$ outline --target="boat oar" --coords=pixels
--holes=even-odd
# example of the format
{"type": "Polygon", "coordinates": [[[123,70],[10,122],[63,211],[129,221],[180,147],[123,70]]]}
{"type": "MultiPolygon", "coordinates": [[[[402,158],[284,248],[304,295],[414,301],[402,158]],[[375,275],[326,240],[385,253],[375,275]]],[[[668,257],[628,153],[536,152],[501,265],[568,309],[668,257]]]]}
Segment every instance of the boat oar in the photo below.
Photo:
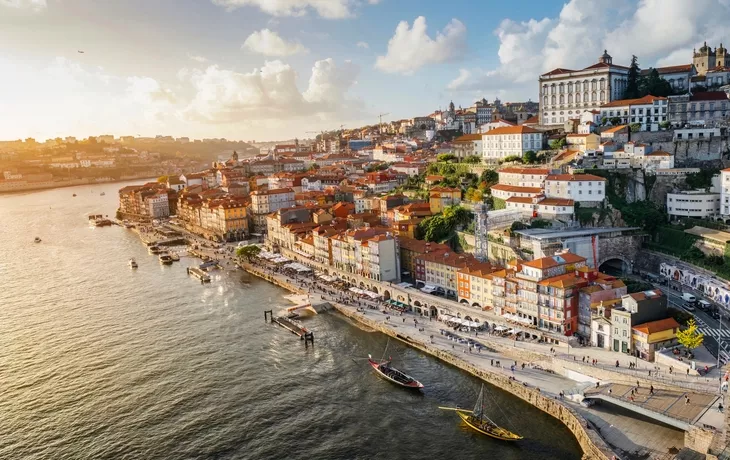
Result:
{"type": "Polygon", "coordinates": [[[443,410],[447,410],[458,411],[466,413],[471,413],[474,411],[460,408],[444,407],[439,406],[438,408],[443,410]]]}

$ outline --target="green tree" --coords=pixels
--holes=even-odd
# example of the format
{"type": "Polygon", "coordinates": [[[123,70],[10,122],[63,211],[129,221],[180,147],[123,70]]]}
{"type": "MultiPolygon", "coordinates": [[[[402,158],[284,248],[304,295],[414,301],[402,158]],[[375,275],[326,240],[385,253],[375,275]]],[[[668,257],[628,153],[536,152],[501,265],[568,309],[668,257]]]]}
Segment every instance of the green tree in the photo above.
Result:
{"type": "Polygon", "coordinates": [[[554,150],[558,150],[562,148],[566,145],[567,141],[565,137],[560,139],[552,140],[549,144],[550,148],[554,150]]]}
{"type": "Polygon", "coordinates": [[[659,122],[659,127],[664,130],[669,129],[671,125],[672,124],[668,121],[664,121],[660,123],[659,122]]]}
{"type": "Polygon", "coordinates": [[[510,156],[506,156],[503,160],[503,162],[507,163],[517,161],[521,161],[521,159],[519,156],[515,155],[508,155],[510,156]]]}
{"type": "Polygon", "coordinates": [[[256,245],[245,245],[247,246],[240,247],[236,249],[236,255],[240,258],[245,259],[250,262],[254,258],[258,256],[261,251],[260,247],[256,245]]]}
{"type": "Polygon", "coordinates": [[[670,83],[661,77],[656,69],[652,68],[647,76],[640,79],[639,90],[639,97],[650,95],[664,97],[671,95],[673,91],[670,83]]]}
{"type": "Polygon", "coordinates": [[[633,54],[631,61],[628,74],[627,79],[626,87],[623,99],[631,99],[640,97],[640,70],[637,57],[633,54]]]}
{"type": "Polygon", "coordinates": [[[523,163],[526,164],[533,164],[537,162],[537,154],[536,152],[532,150],[527,150],[529,151],[524,152],[522,159],[523,163]]]}
{"type": "Polygon", "coordinates": [[[489,188],[493,185],[498,184],[499,178],[497,171],[492,169],[487,169],[481,174],[480,178],[482,182],[486,183],[486,187],[489,188]]]}
{"type": "Polygon", "coordinates": [[[641,124],[639,123],[631,123],[629,126],[631,132],[639,132],[641,128],[641,124]]]}
{"type": "Polygon", "coordinates": [[[468,156],[462,160],[462,163],[471,164],[477,164],[481,163],[481,158],[477,155],[471,155],[469,156],[468,156]]]}
{"type": "Polygon", "coordinates": [[[604,116],[605,117],[602,117],[600,121],[601,125],[605,126],[607,123],[608,122],[608,118],[604,116]]]}
{"type": "Polygon", "coordinates": [[[679,343],[684,346],[689,350],[691,350],[699,347],[703,344],[704,336],[698,329],[695,320],[691,318],[687,323],[686,329],[678,331],[676,335],[679,343]]]}
{"type": "Polygon", "coordinates": [[[445,154],[441,154],[437,155],[437,161],[440,162],[449,162],[457,159],[456,155],[449,153],[443,153],[445,154]]]}
{"type": "Polygon", "coordinates": [[[616,126],[620,124],[621,123],[621,119],[618,117],[612,117],[610,120],[611,124],[614,126],[616,126]]]}

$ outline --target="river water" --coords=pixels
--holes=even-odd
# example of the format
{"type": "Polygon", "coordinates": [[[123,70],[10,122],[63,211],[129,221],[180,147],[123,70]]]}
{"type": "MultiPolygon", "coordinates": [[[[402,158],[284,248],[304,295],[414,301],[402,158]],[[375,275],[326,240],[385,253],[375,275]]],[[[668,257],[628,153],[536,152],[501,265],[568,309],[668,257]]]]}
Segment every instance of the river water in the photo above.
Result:
{"type": "Polygon", "coordinates": [[[155,256],[150,256],[134,233],[121,227],[91,228],[86,221],[89,213],[114,215],[120,183],[0,196],[0,459],[478,459],[579,459],[582,453],[571,433],[556,420],[507,393],[488,386],[490,414],[496,421],[525,436],[525,441],[509,445],[462,428],[455,413],[440,411],[437,406],[472,405],[479,391],[480,381],[415,350],[391,341],[389,351],[398,365],[428,386],[421,394],[404,391],[376,377],[359,358],[383,352],[387,339],[379,333],[363,331],[336,314],[322,314],[306,322],[315,332],[316,346],[307,348],[291,333],[263,321],[263,309],[287,305],[283,290],[242,273],[217,272],[211,284],[203,285],[187,275],[184,269],[197,261],[186,258],[170,267],[160,266],[155,256]],[[140,268],[133,272],[126,263],[135,256],[140,268]]]}

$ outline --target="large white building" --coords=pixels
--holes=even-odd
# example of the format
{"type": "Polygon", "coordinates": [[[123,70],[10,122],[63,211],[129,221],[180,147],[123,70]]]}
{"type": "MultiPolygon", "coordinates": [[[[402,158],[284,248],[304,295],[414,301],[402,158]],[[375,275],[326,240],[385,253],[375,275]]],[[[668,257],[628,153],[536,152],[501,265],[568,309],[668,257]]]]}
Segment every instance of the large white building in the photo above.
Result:
{"type": "Polygon", "coordinates": [[[641,124],[640,130],[645,131],[658,131],[660,123],[670,120],[668,119],[668,108],[669,106],[667,98],[648,95],[641,98],[616,100],[601,106],[601,117],[610,120],[614,118],[619,118],[620,122],[616,125],[622,125],[638,123],[641,124]]]}
{"type": "Polygon", "coordinates": [[[525,152],[530,150],[534,151],[541,150],[543,143],[543,133],[535,129],[523,125],[519,126],[513,126],[496,128],[482,134],[482,156],[485,162],[495,163],[504,158],[510,156],[516,156],[521,157],[525,152]]]}
{"type": "Polygon", "coordinates": [[[539,168],[530,168],[508,167],[498,171],[499,183],[500,185],[504,185],[524,187],[532,187],[541,188],[544,186],[544,182],[551,170],[539,168]]]}
{"type": "Polygon", "coordinates": [[[558,174],[548,176],[545,181],[545,195],[549,198],[560,198],[567,199],[582,203],[598,203],[604,200],[605,194],[606,179],[598,176],[587,174],[574,175],[572,174],[558,174]]]}
{"type": "Polygon", "coordinates": [[[719,193],[708,192],[704,190],[694,190],[690,191],[680,191],[672,193],[667,193],[667,212],[671,220],[685,217],[698,218],[712,218],[720,214],[721,194],[719,193]]]}
{"type": "Polygon", "coordinates": [[[720,214],[725,217],[730,216],[730,168],[726,168],[721,171],[721,181],[720,185],[721,201],[721,205],[720,214]]]}
{"type": "Polygon", "coordinates": [[[603,105],[623,97],[626,87],[629,68],[612,64],[612,58],[605,50],[603,55],[599,58],[599,62],[581,70],[573,70],[558,68],[540,76],[539,81],[540,103],[540,125],[547,126],[562,125],[567,119],[578,118],[585,112],[597,110],[603,105]]]}

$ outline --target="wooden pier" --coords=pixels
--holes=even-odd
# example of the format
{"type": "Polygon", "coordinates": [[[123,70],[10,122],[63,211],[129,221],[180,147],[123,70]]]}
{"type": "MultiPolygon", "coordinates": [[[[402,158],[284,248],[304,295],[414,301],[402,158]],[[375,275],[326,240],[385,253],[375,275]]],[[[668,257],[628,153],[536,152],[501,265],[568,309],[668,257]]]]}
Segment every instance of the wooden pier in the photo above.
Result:
{"type": "Polygon", "coordinates": [[[265,321],[269,320],[288,330],[302,339],[307,347],[310,343],[314,345],[314,333],[288,317],[283,316],[273,317],[273,310],[266,310],[264,314],[265,321]]]}

